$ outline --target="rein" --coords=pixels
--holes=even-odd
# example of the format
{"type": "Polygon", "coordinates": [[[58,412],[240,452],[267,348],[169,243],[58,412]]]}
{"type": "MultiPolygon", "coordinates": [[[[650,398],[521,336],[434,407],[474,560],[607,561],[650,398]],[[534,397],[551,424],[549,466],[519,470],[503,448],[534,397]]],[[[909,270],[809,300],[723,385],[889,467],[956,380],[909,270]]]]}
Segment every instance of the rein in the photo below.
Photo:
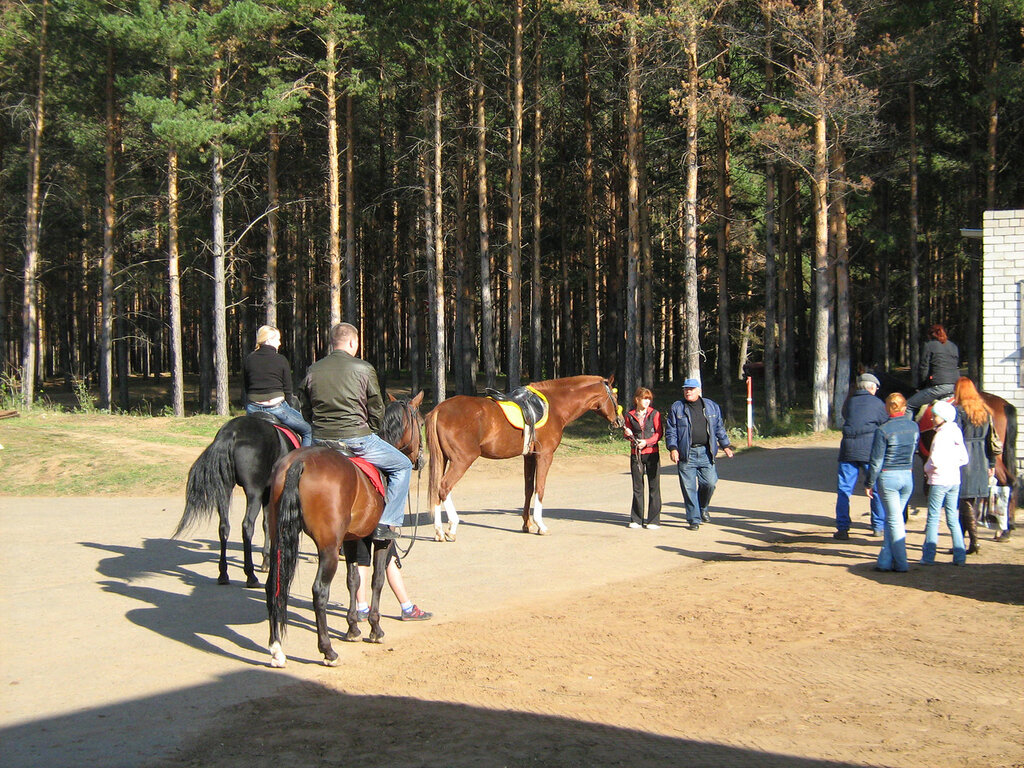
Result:
{"type": "MultiPolygon", "coordinates": [[[[405,408],[413,427],[417,429],[420,449],[420,467],[416,471],[416,480],[417,500],[416,509],[414,515],[414,529],[407,548],[403,553],[396,540],[395,547],[399,560],[400,565],[401,559],[407,557],[413,547],[417,537],[419,524],[419,515],[421,499],[421,495],[422,455],[423,442],[422,433],[422,429],[417,419],[410,406],[406,404],[405,408]]],[[[407,514],[412,513],[411,497],[407,494],[407,514]]]]}

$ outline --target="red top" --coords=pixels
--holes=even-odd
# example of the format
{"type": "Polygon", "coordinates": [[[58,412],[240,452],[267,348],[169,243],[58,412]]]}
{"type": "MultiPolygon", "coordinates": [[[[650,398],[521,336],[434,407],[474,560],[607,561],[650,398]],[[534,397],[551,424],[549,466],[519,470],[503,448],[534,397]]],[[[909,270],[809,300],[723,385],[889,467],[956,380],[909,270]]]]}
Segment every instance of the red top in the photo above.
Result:
{"type": "Polygon", "coordinates": [[[634,409],[629,411],[626,416],[626,425],[633,433],[633,438],[624,437],[632,442],[638,437],[643,437],[644,446],[638,450],[634,444],[632,451],[645,455],[659,451],[658,444],[663,437],[664,431],[661,415],[659,411],[649,407],[641,418],[634,409]]]}

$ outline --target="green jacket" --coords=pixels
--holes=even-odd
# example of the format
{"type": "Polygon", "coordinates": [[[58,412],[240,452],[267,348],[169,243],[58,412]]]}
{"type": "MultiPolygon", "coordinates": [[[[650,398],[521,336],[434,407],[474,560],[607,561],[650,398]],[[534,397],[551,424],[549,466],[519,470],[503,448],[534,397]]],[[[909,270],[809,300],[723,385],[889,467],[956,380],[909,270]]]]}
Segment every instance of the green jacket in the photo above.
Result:
{"type": "Polygon", "coordinates": [[[333,350],[328,356],[317,361],[308,368],[302,387],[307,396],[314,439],[337,440],[364,436],[379,431],[384,408],[377,376],[372,364],[340,350],[333,350]]]}

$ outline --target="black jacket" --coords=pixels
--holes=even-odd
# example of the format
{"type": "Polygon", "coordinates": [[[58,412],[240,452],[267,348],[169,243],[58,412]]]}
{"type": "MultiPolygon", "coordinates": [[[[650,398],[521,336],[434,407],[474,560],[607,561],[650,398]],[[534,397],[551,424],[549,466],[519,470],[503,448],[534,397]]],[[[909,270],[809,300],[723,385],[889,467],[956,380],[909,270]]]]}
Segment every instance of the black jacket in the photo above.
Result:
{"type": "Polygon", "coordinates": [[[918,371],[918,388],[940,385],[954,385],[959,377],[959,351],[956,344],[948,340],[944,344],[934,339],[924,344],[918,371]]]}
{"type": "Polygon", "coordinates": [[[276,348],[264,343],[246,356],[243,367],[243,403],[267,401],[279,397],[290,398],[293,388],[291,369],[287,358],[278,352],[276,348]]]}
{"type": "Polygon", "coordinates": [[[329,355],[311,365],[303,382],[303,388],[307,395],[308,413],[304,414],[311,421],[314,439],[337,440],[365,436],[380,430],[384,407],[376,372],[368,362],[340,350],[333,350],[329,355]]]}

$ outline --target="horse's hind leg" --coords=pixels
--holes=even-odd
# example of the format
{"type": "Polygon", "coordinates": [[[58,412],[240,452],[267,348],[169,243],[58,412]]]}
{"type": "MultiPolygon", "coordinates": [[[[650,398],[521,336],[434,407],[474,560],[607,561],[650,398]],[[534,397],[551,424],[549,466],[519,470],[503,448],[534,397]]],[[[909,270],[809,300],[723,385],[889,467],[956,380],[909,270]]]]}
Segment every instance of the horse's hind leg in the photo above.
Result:
{"type": "Polygon", "coordinates": [[[220,547],[219,568],[218,585],[226,585],[230,584],[227,567],[227,546],[230,533],[230,500],[225,508],[219,508],[219,531],[220,547]]]}
{"type": "Polygon", "coordinates": [[[261,586],[256,576],[252,554],[252,539],[256,518],[259,514],[262,507],[262,493],[247,490],[246,495],[247,506],[242,528],[244,560],[244,572],[246,576],[246,587],[251,588],[261,586]]]}
{"type": "Polygon", "coordinates": [[[367,642],[382,643],[385,635],[380,626],[380,617],[379,608],[381,592],[385,579],[387,561],[388,543],[374,541],[372,578],[371,585],[371,601],[368,619],[371,629],[367,642]]]}
{"type": "Polygon", "coordinates": [[[316,619],[319,649],[324,656],[324,664],[328,666],[336,666],[338,662],[338,655],[333,649],[330,639],[327,623],[327,607],[330,595],[330,586],[337,568],[339,558],[338,549],[338,542],[319,549],[319,564],[317,574],[313,584],[313,603],[316,619]]]}
{"type": "Polygon", "coordinates": [[[345,641],[355,641],[362,635],[358,627],[358,616],[357,593],[360,582],[357,547],[362,542],[354,541],[346,541],[342,543],[347,565],[347,585],[349,593],[349,606],[347,615],[348,631],[344,637],[345,641]]]}
{"type": "Polygon", "coordinates": [[[537,463],[537,458],[536,454],[528,454],[523,457],[524,462],[525,498],[522,516],[523,516],[523,522],[522,531],[526,533],[536,532],[541,533],[547,532],[533,524],[531,510],[534,495],[537,463]]]}

